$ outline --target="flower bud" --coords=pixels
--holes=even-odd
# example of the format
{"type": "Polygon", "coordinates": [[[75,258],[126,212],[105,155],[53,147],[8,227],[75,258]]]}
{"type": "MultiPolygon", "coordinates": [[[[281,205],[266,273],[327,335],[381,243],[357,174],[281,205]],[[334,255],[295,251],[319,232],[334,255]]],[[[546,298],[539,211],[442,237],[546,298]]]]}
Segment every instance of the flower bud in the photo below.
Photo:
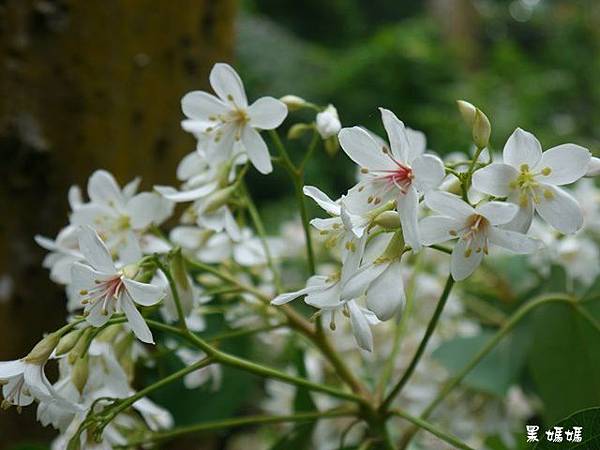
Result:
{"type": "Polygon", "coordinates": [[[25,358],[25,362],[40,365],[45,363],[48,359],[56,347],[60,340],[60,334],[56,333],[52,333],[44,337],[40,342],[39,341],[25,358]]]}
{"type": "Polygon", "coordinates": [[[380,264],[388,262],[394,261],[400,258],[404,252],[405,246],[402,230],[397,230],[394,234],[383,253],[373,262],[376,264],[380,264]]]}
{"type": "Polygon", "coordinates": [[[592,177],[599,176],[600,174],[600,158],[596,157],[592,157],[588,166],[588,169],[585,175],[587,177],[592,177]]]}
{"type": "Polygon", "coordinates": [[[307,105],[307,101],[298,96],[294,95],[286,95],[278,99],[286,105],[289,111],[293,111],[301,109],[307,105]]]}
{"type": "Polygon", "coordinates": [[[68,354],[68,361],[72,366],[78,358],[84,356],[87,350],[88,340],[88,336],[93,332],[93,328],[86,328],[80,337],[77,343],[74,347],[68,354]]]}
{"type": "Polygon", "coordinates": [[[470,103],[463,100],[459,100],[455,103],[457,103],[458,108],[461,115],[466,124],[470,127],[472,127],[474,123],[477,109],[470,103]]]}
{"type": "Polygon", "coordinates": [[[479,149],[488,147],[491,131],[491,125],[487,117],[481,110],[477,109],[476,111],[474,123],[473,124],[472,135],[474,143],[476,144],[479,149]]]}
{"type": "Polygon", "coordinates": [[[208,196],[205,206],[204,213],[210,213],[214,212],[223,206],[226,205],[237,188],[237,186],[234,185],[218,190],[215,192],[208,196]]]}
{"type": "Polygon", "coordinates": [[[385,211],[380,214],[374,219],[374,223],[385,229],[395,229],[400,228],[401,224],[399,214],[395,211],[385,211]]]}
{"type": "Polygon", "coordinates": [[[298,123],[293,125],[292,125],[288,131],[287,136],[289,140],[297,139],[304,135],[305,133],[313,128],[312,125],[304,123],[298,123]]]}
{"type": "Polygon", "coordinates": [[[326,139],[331,137],[336,136],[341,129],[341,125],[337,111],[337,110],[334,106],[330,104],[325,110],[317,114],[316,119],[316,126],[317,130],[323,139],[326,139]]]}
{"type": "Polygon", "coordinates": [[[326,152],[328,156],[332,157],[336,155],[340,148],[339,143],[337,136],[332,136],[324,141],[324,147],[326,152]]]}
{"type": "Polygon", "coordinates": [[[78,329],[70,332],[61,338],[56,348],[56,355],[60,356],[69,352],[74,348],[85,329],[78,329]]]}
{"type": "Polygon", "coordinates": [[[71,380],[81,395],[83,392],[83,390],[87,382],[89,375],[89,359],[87,355],[76,360],[73,366],[73,369],[71,373],[71,380]]]}

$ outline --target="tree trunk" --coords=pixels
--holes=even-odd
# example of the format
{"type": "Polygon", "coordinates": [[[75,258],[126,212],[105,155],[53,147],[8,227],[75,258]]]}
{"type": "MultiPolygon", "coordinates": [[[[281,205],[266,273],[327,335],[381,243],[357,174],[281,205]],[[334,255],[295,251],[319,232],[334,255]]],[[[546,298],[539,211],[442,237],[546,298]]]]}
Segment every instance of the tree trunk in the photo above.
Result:
{"type": "MultiPolygon", "coordinates": [[[[173,183],[176,165],[183,155],[193,149],[193,140],[180,129],[180,98],[187,90],[206,88],[208,72],[215,61],[229,59],[232,53],[235,0],[30,0],[5,0],[0,7],[0,59],[3,65],[0,77],[0,294],[0,361],[24,355],[45,331],[54,330],[65,319],[64,292],[49,281],[48,274],[40,265],[44,253],[32,240],[37,233],[53,237],[67,221],[67,190],[72,183],[83,184],[94,169],[104,168],[114,173],[119,182],[125,183],[138,174],[145,180],[144,187],[149,188],[156,183],[173,183]]],[[[33,408],[28,408],[20,418],[14,410],[2,414],[0,422],[0,449],[24,440],[31,442],[42,436],[39,426],[32,426],[33,408]]]]}

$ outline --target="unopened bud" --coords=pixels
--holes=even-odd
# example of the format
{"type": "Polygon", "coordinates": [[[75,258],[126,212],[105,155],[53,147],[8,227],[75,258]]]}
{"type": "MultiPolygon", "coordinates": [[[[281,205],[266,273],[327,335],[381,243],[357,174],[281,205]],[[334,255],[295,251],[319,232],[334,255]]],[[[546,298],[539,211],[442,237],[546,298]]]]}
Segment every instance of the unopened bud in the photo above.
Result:
{"type": "Polygon", "coordinates": [[[478,148],[486,148],[488,145],[491,132],[491,125],[487,117],[481,110],[477,109],[475,116],[475,119],[473,124],[472,135],[474,143],[476,144],[478,148]]]}
{"type": "Polygon", "coordinates": [[[204,213],[210,213],[214,212],[223,206],[226,205],[237,188],[237,186],[234,185],[218,190],[209,196],[208,197],[205,206],[204,213]]]}
{"type": "Polygon", "coordinates": [[[24,358],[25,362],[40,365],[45,363],[48,359],[56,347],[60,340],[60,335],[57,333],[51,333],[44,338],[39,342],[38,342],[28,355],[24,358]]]}
{"type": "Polygon", "coordinates": [[[85,386],[87,382],[89,374],[89,359],[87,355],[82,358],[78,358],[73,366],[73,369],[71,373],[71,380],[79,392],[82,393],[85,386]]]}
{"type": "Polygon", "coordinates": [[[600,176],[600,158],[596,157],[592,157],[589,163],[587,172],[586,172],[585,176],[587,177],[591,177],[600,176]]]}
{"type": "Polygon", "coordinates": [[[463,100],[459,100],[455,103],[457,103],[458,108],[461,115],[466,124],[470,127],[474,125],[477,108],[470,103],[463,100]]]}
{"type": "Polygon", "coordinates": [[[74,347],[68,354],[68,361],[72,366],[78,358],[84,356],[87,350],[88,340],[89,335],[93,332],[93,328],[86,328],[80,337],[77,343],[74,347]]]}
{"type": "Polygon", "coordinates": [[[307,105],[307,101],[298,96],[294,95],[286,95],[278,99],[286,105],[289,111],[293,111],[301,109],[307,105]]]}
{"type": "Polygon", "coordinates": [[[374,223],[385,229],[395,229],[400,228],[401,225],[399,213],[395,211],[385,211],[380,214],[374,219],[374,223]]]}
{"type": "Polygon", "coordinates": [[[337,110],[334,106],[330,104],[326,109],[316,115],[316,124],[317,130],[323,139],[329,138],[333,136],[336,136],[341,129],[341,125],[337,111],[337,110]]]}
{"type": "Polygon", "coordinates": [[[78,329],[70,332],[61,338],[56,348],[56,355],[60,356],[69,352],[74,348],[85,329],[78,329]]]}
{"type": "Polygon", "coordinates": [[[405,246],[402,230],[397,230],[394,234],[381,256],[375,260],[375,264],[380,263],[390,262],[395,260],[401,257],[404,252],[405,246]]]}
{"type": "Polygon", "coordinates": [[[291,140],[297,139],[304,135],[305,133],[313,128],[312,125],[304,123],[299,123],[292,125],[288,131],[287,136],[288,139],[291,140]]]}

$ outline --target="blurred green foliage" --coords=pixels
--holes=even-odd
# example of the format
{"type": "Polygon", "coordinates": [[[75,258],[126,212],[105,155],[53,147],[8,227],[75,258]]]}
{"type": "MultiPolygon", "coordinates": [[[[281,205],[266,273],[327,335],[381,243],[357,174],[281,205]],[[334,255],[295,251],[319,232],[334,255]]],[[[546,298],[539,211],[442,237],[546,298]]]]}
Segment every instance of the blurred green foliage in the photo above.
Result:
{"type": "MultiPolygon", "coordinates": [[[[545,148],[571,140],[587,146],[597,155],[600,149],[600,4],[592,0],[559,1],[539,0],[494,1],[477,0],[452,2],[454,19],[437,10],[445,3],[436,1],[354,0],[317,1],[247,0],[238,25],[237,62],[251,96],[296,94],[321,104],[334,103],[338,108],[344,126],[363,125],[382,133],[377,106],[384,106],[391,109],[410,126],[426,132],[430,148],[441,153],[468,150],[470,136],[456,111],[454,101],[461,98],[471,101],[487,113],[493,124],[492,149],[501,150],[508,136],[518,126],[535,132],[545,148]]],[[[332,166],[322,154],[321,159],[309,170],[309,179],[319,180],[325,189],[333,193],[341,193],[353,179],[352,167],[340,158],[332,166]]],[[[277,198],[283,194],[270,192],[264,183],[255,187],[265,198],[277,198]]]]}

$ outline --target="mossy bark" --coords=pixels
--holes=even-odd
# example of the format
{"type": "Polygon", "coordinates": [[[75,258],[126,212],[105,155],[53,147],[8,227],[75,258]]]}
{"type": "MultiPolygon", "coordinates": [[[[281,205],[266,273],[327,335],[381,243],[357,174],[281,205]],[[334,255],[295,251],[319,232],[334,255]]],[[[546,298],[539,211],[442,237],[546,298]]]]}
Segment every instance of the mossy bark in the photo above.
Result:
{"type": "MultiPolygon", "coordinates": [[[[109,169],[122,184],[137,175],[143,176],[145,189],[155,183],[173,183],[176,165],[182,156],[193,149],[193,140],[180,129],[180,98],[187,90],[206,88],[208,72],[215,61],[229,59],[232,52],[235,0],[43,0],[5,0],[0,8],[0,140],[0,360],[22,356],[41,336],[42,331],[52,330],[65,316],[63,292],[49,281],[47,272],[40,267],[44,252],[36,246],[32,238],[37,233],[53,236],[67,221],[67,189],[73,183],[84,185],[89,174],[97,168],[109,169]]],[[[20,440],[35,440],[36,433],[29,420],[35,413],[31,407],[21,420],[14,411],[5,413],[0,421],[0,449],[20,440]]]]}

